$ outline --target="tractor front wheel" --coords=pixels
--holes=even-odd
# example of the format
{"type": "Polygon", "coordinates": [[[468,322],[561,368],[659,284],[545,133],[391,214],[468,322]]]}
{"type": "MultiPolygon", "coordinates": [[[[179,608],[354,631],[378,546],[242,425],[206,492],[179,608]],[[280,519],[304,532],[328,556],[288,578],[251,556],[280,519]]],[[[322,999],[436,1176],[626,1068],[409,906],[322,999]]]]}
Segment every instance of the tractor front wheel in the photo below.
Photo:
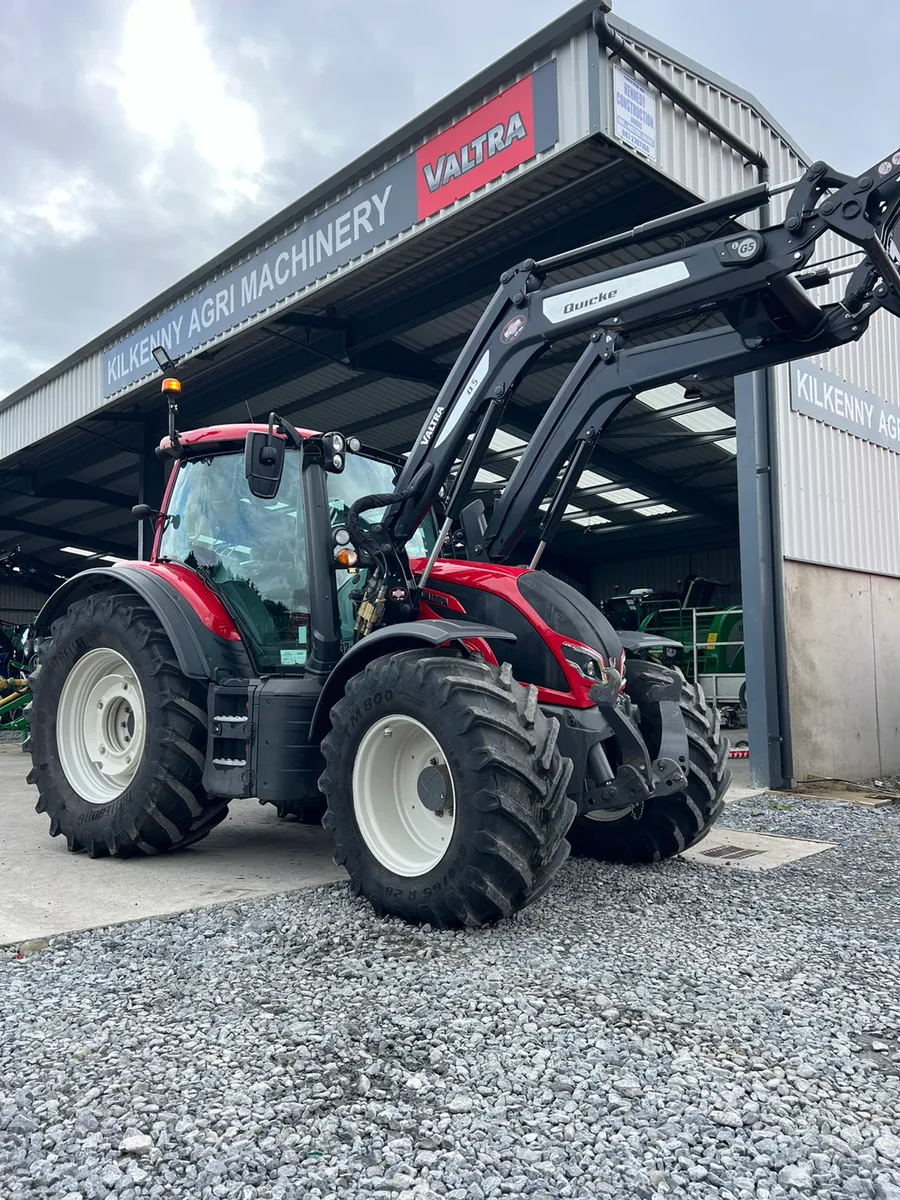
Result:
{"type": "MultiPolygon", "coordinates": [[[[682,681],[680,707],[688,738],[688,778],[685,790],[668,796],[650,799],[631,808],[581,815],[574,820],[569,836],[574,854],[617,863],[649,863],[671,858],[701,841],[708,833],[722,811],[731,773],[727,766],[728,740],[722,736],[718,711],[707,703],[701,688],[682,681]]],[[[640,729],[654,758],[660,745],[660,724],[658,708],[649,701],[648,692],[655,684],[671,681],[672,671],[653,662],[629,661],[627,665],[627,691],[641,714],[640,729]]]]}
{"type": "Polygon", "coordinates": [[[171,643],[152,610],[133,593],[103,594],[75,602],[52,627],[52,639],[31,682],[30,745],[33,767],[27,779],[39,789],[37,811],[49,814],[51,835],[64,835],[70,851],[86,850],[91,857],[150,854],[194,844],[227,816],[227,802],[207,795],[201,784],[208,731],[204,687],[182,675],[171,643]]]}
{"type": "Polygon", "coordinates": [[[538,708],[536,690],[516,683],[508,666],[496,669],[480,661],[410,650],[375,660],[348,682],[344,697],[331,709],[332,728],[321,745],[327,766],[320,782],[328,804],[324,824],[334,833],[335,861],[347,868],[353,891],[367,898],[377,913],[438,926],[479,926],[510,915],[540,897],[569,853],[565,835],[576,810],[565,792],[572,766],[556,749],[558,725],[538,708]]]}

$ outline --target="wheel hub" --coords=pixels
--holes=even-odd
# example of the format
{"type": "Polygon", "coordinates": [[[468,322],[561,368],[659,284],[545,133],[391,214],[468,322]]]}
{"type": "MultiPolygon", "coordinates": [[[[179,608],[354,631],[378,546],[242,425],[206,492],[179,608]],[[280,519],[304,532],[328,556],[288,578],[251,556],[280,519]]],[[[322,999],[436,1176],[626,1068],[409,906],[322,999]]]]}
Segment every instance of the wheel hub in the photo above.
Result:
{"type": "Polygon", "coordinates": [[[446,765],[438,765],[436,759],[420,772],[417,782],[417,792],[419,800],[425,808],[432,812],[440,814],[447,807],[451,793],[452,784],[446,765]]]}
{"type": "Polygon", "coordinates": [[[412,717],[397,714],[376,720],[363,736],[356,753],[352,778],[354,813],[362,838],[380,864],[395,874],[408,878],[424,875],[435,868],[448,851],[456,823],[456,810],[454,782],[441,745],[429,729],[412,717]]]}
{"type": "Polygon", "coordinates": [[[125,791],[137,772],[144,749],[146,717],[143,693],[132,666],[121,654],[107,647],[88,652],[76,661],[62,689],[58,709],[57,740],[61,765],[69,783],[79,796],[91,803],[104,804],[114,800],[125,791]]]}

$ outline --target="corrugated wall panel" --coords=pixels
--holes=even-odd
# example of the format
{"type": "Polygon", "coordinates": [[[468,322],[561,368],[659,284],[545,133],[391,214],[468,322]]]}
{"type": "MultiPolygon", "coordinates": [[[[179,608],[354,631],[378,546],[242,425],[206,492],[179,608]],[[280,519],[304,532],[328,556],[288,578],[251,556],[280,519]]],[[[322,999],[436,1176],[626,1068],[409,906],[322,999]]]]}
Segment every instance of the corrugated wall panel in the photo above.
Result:
{"type": "Polygon", "coordinates": [[[44,604],[46,597],[29,589],[8,584],[0,584],[0,618],[6,621],[25,624],[30,622],[44,604]]]}
{"type": "MultiPolygon", "coordinates": [[[[703,199],[714,199],[753,185],[758,181],[755,169],[744,162],[740,154],[723,143],[671,100],[659,93],[644,80],[639,80],[657,96],[657,168],[703,199]]],[[[772,181],[777,182],[797,176],[805,168],[797,148],[789,144],[747,101],[627,35],[626,39],[654,66],[707,112],[751,145],[760,149],[769,161],[772,181]]],[[[611,98],[611,67],[608,62],[600,82],[611,98]]],[[[607,134],[612,135],[611,105],[607,99],[607,134]]],[[[618,63],[626,73],[633,74],[630,67],[618,63]]]]}
{"type": "Polygon", "coordinates": [[[678,582],[693,574],[722,581],[726,585],[716,594],[715,604],[731,604],[740,602],[740,566],[739,551],[736,546],[732,548],[693,551],[689,553],[662,555],[612,563],[598,563],[593,566],[591,581],[591,598],[595,603],[614,595],[618,586],[618,594],[626,594],[634,588],[647,587],[657,590],[678,590],[678,582]]]}
{"type": "Polygon", "coordinates": [[[103,406],[101,367],[102,359],[98,352],[58,376],[15,405],[0,411],[0,461],[103,406]]]}
{"type": "MultiPolygon", "coordinates": [[[[900,455],[790,409],[789,369],[786,365],[776,370],[776,393],[780,458],[783,551],[786,558],[900,577],[900,455]]],[[[820,366],[900,407],[900,326],[895,318],[878,312],[861,342],[813,358],[820,366]]]]}

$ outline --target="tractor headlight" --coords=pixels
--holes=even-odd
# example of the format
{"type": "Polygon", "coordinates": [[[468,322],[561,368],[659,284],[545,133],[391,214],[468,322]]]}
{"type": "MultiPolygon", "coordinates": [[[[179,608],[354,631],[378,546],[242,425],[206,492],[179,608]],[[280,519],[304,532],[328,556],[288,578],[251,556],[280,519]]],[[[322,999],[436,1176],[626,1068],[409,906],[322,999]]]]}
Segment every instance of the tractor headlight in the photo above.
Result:
{"type": "Polygon", "coordinates": [[[594,681],[601,681],[606,664],[602,656],[586,647],[564,643],[562,647],[564,656],[567,662],[579,672],[585,678],[594,681]]]}

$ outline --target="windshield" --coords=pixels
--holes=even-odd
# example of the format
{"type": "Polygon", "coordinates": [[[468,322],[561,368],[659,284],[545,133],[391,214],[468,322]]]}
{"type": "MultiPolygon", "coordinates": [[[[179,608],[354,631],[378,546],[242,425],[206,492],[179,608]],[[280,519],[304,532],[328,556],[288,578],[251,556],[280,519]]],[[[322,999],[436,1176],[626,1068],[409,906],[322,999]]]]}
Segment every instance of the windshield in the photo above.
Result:
{"type": "MultiPolygon", "coordinates": [[[[361,496],[391,493],[394,489],[399,468],[377,460],[348,453],[344,472],[337,474],[329,474],[327,478],[331,529],[346,527],[347,514],[352,503],[361,496]]],[[[355,609],[351,593],[365,586],[367,571],[338,570],[338,603],[342,643],[345,647],[352,641],[355,618],[355,609]]],[[[410,559],[426,557],[435,543],[436,534],[433,516],[429,513],[408,543],[407,552],[410,559]]],[[[364,512],[359,518],[361,525],[371,526],[384,520],[385,507],[364,512]]]]}
{"type": "MultiPolygon", "coordinates": [[[[399,468],[387,463],[353,454],[347,454],[345,470],[339,474],[327,474],[330,515],[332,528],[345,526],[348,511],[353,502],[363,496],[389,493],[393,492],[399,468]]],[[[433,520],[430,514],[406,545],[409,558],[426,557],[434,543],[435,537],[433,520]]],[[[382,507],[364,512],[359,519],[361,524],[370,527],[383,521],[386,509],[382,507]]]]}

